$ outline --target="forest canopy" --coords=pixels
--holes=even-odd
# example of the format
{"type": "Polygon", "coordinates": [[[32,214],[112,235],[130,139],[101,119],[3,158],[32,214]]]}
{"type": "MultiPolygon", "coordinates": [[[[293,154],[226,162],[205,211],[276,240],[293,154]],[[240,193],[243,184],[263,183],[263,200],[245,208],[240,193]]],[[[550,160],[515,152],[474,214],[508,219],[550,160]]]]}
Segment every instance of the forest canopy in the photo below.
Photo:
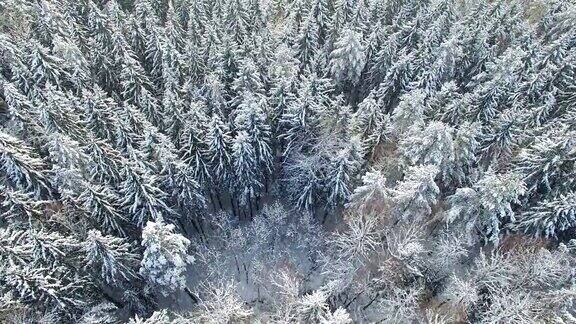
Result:
{"type": "Polygon", "coordinates": [[[576,323],[576,5],[573,1],[481,0],[0,0],[0,323],[163,324],[206,323],[576,323]]]}

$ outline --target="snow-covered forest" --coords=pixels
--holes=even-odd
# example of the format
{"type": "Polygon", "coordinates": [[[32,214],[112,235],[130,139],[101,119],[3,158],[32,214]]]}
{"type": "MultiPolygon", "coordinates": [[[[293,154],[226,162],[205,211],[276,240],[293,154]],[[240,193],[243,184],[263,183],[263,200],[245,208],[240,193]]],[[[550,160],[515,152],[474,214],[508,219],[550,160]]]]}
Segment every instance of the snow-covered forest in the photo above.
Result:
{"type": "Polygon", "coordinates": [[[148,324],[225,323],[576,323],[576,2],[567,0],[0,0],[0,323],[144,323],[148,324]]]}

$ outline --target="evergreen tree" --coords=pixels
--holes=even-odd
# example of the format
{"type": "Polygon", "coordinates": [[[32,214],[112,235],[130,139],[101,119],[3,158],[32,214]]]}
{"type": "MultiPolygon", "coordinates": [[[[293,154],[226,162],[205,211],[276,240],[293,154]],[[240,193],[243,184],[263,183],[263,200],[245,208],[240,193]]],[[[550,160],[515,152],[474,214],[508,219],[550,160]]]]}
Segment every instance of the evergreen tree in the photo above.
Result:
{"type": "Polygon", "coordinates": [[[90,179],[101,183],[116,184],[120,179],[120,175],[121,165],[125,162],[122,157],[120,152],[116,150],[107,141],[90,138],[87,139],[84,147],[84,151],[88,157],[86,168],[87,172],[90,176],[90,179]]]}
{"type": "Polygon", "coordinates": [[[0,217],[4,220],[11,224],[23,224],[42,217],[44,214],[44,209],[48,201],[36,200],[33,193],[28,193],[17,190],[11,190],[10,188],[0,185],[0,189],[2,189],[2,193],[0,207],[0,217]]]}
{"type": "Polygon", "coordinates": [[[72,39],[65,39],[56,35],[53,40],[54,45],[53,50],[54,54],[61,60],[68,76],[69,81],[73,84],[75,88],[79,90],[83,88],[86,83],[88,82],[90,77],[89,64],[81,50],[72,39]]]}
{"type": "Polygon", "coordinates": [[[214,114],[210,122],[206,136],[207,147],[204,153],[211,167],[211,174],[213,174],[220,187],[227,188],[233,179],[234,171],[233,173],[231,152],[232,150],[232,138],[227,125],[222,120],[218,114],[214,114]]]}
{"type": "Polygon", "coordinates": [[[33,143],[39,140],[42,133],[42,129],[37,119],[38,113],[32,102],[12,83],[7,82],[3,82],[2,85],[3,100],[5,101],[5,106],[6,112],[9,117],[5,124],[6,129],[10,130],[15,134],[20,135],[19,137],[27,139],[29,143],[33,143]]]}
{"type": "Polygon", "coordinates": [[[65,269],[59,267],[54,269],[11,266],[6,269],[3,276],[4,287],[3,292],[6,293],[10,292],[16,300],[34,307],[40,307],[45,310],[55,309],[66,313],[71,316],[86,304],[82,295],[81,287],[85,284],[84,280],[76,278],[67,273],[65,269]]]}
{"type": "Polygon", "coordinates": [[[352,187],[359,168],[362,162],[360,149],[358,143],[353,142],[347,147],[345,147],[341,150],[331,159],[326,175],[326,181],[325,185],[327,192],[327,201],[326,210],[327,212],[336,210],[340,206],[347,202],[352,192],[352,187]]]}
{"type": "Polygon", "coordinates": [[[233,102],[235,104],[239,105],[241,101],[245,99],[245,95],[248,93],[256,95],[261,95],[264,89],[264,85],[260,77],[260,74],[254,60],[247,58],[240,61],[239,69],[237,73],[236,77],[233,82],[233,89],[237,96],[233,102]]]}
{"type": "Polygon", "coordinates": [[[33,152],[31,148],[27,146],[15,137],[0,131],[0,165],[4,175],[3,178],[17,189],[34,193],[37,197],[50,190],[49,182],[44,174],[45,166],[44,162],[33,152]]]}
{"type": "MultiPolygon", "coordinates": [[[[389,69],[383,80],[378,87],[376,94],[379,99],[379,103],[386,111],[390,111],[392,107],[397,101],[400,94],[406,90],[412,78],[413,71],[412,62],[414,59],[412,54],[400,53],[399,56],[399,60],[394,63],[389,69]]],[[[421,95],[419,94],[415,97],[419,98],[421,95]]],[[[417,99],[417,101],[421,99],[417,99]]]]}
{"type": "Polygon", "coordinates": [[[331,86],[328,80],[311,76],[310,78],[304,79],[300,87],[297,91],[297,97],[287,108],[280,121],[280,127],[284,130],[280,137],[285,141],[284,148],[284,155],[286,155],[293,149],[308,149],[315,144],[315,142],[319,136],[320,113],[330,102],[328,95],[331,91],[331,86]]]}
{"type": "Polygon", "coordinates": [[[113,232],[125,235],[125,224],[129,222],[121,212],[120,207],[120,198],[110,188],[89,183],[82,183],[78,194],[75,198],[77,205],[81,206],[89,221],[94,227],[98,228],[107,233],[113,232]]]}
{"type": "Polygon", "coordinates": [[[49,132],[55,132],[65,134],[74,140],[80,140],[85,137],[86,131],[84,121],[79,117],[81,116],[76,110],[78,98],[69,93],[65,93],[48,84],[42,91],[41,97],[37,105],[39,123],[49,132]]]}
{"type": "Polygon", "coordinates": [[[341,82],[348,82],[352,86],[356,85],[364,68],[365,60],[364,48],[361,42],[362,35],[350,29],[346,28],[338,40],[334,45],[334,48],[330,55],[331,72],[335,79],[341,82]]]}
{"type": "Polygon", "coordinates": [[[450,171],[450,176],[456,184],[465,184],[469,178],[476,161],[476,152],[479,146],[479,144],[476,138],[480,130],[477,124],[472,124],[464,123],[459,127],[454,136],[454,163],[452,168],[450,171]]]}
{"type": "Polygon", "coordinates": [[[115,131],[118,126],[118,122],[116,113],[117,109],[117,105],[112,98],[106,96],[103,90],[96,86],[95,86],[93,91],[86,91],[84,92],[81,100],[84,111],[86,126],[93,134],[100,138],[114,142],[115,138],[115,131]]]}
{"type": "Polygon", "coordinates": [[[232,148],[232,153],[233,163],[237,188],[236,190],[239,196],[239,200],[242,205],[252,208],[252,200],[258,195],[263,188],[263,179],[262,173],[258,168],[258,158],[256,150],[250,137],[245,131],[241,131],[236,134],[232,148]]]}
{"type": "Polygon", "coordinates": [[[451,206],[447,214],[447,221],[452,222],[459,220],[463,223],[464,229],[471,235],[470,231],[476,226],[480,227],[480,232],[488,242],[498,243],[501,230],[501,224],[515,220],[515,213],[512,207],[513,203],[519,203],[519,198],[525,193],[526,187],[518,175],[513,173],[505,174],[497,174],[493,172],[488,172],[471,188],[459,188],[453,196],[448,197],[448,201],[451,206]]]}
{"type": "MultiPolygon", "coordinates": [[[[32,40],[29,45],[30,47],[26,57],[26,62],[29,67],[31,80],[30,90],[37,91],[42,88],[47,84],[52,84],[59,87],[63,78],[67,77],[67,72],[63,69],[64,65],[62,60],[52,55],[46,47],[34,40],[32,40]]],[[[26,87],[23,89],[28,93],[28,88],[26,87]]]]}
{"type": "Polygon", "coordinates": [[[121,286],[121,282],[128,282],[136,277],[136,273],[134,267],[137,263],[139,258],[137,254],[133,252],[133,248],[129,243],[122,239],[112,236],[106,236],[96,230],[90,230],[85,242],[82,245],[82,253],[85,255],[83,260],[85,269],[101,277],[105,283],[115,286],[121,286]]]}
{"type": "Polygon", "coordinates": [[[355,132],[359,134],[364,143],[364,147],[365,151],[370,153],[373,158],[378,147],[384,143],[389,139],[391,130],[390,116],[383,111],[375,98],[374,92],[372,92],[358,105],[358,109],[354,115],[353,126],[355,132]]]}
{"type": "Polygon", "coordinates": [[[157,288],[159,293],[166,296],[176,291],[183,290],[186,286],[184,274],[186,269],[186,265],[193,262],[194,258],[186,253],[191,241],[178,234],[174,233],[174,225],[159,222],[148,222],[142,232],[142,245],[145,249],[141,263],[140,274],[144,277],[151,286],[157,288]]]}
{"type": "Polygon", "coordinates": [[[156,220],[161,220],[165,217],[169,217],[172,212],[165,202],[166,193],[161,190],[158,186],[158,178],[136,162],[127,162],[122,168],[121,173],[122,181],[119,187],[119,193],[121,196],[121,204],[122,208],[132,219],[137,226],[142,227],[149,219],[156,220]]]}
{"type": "Polygon", "coordinates": [[[269,93],[270,100],[270,105],[272,109],[272,114],[271,119],[273,123],[273,128],[277,129],[279,121],[282,115],[286,110],[289,104],[294,98],[294,94],[297,84],[299,62],[294,58],[295,52],[285,44],[280,44],[278,47],[271,66],[269,70],[271,86],[269,93]]]}
{"type": "Polygon", "coordinates": [[[264,100],[256,97],[249,93],[245,92],[241,103],[238,107],[234,121],[234,124],[237,132],[244,132],[250,136],[250,141],[255,151],[254,153],[258,161],[258,165],[263,172],[268,173],[272,172],[273,154],[270,141],[271,132],[267,121],[267,117],[265,113],[266,109],[264,100]]]}
{"type": "Polygon", "coordinates": [[[409,129],[405,137],[400,140],[399,145],[399,149],[411,165],[423,164],[434,165],[438,167],[443,178],[447,178],[448,174],[453,166],[455,155],[453,135],[453,129],[441,122],[432,122],[422,130],[416,127],[409,129]]]}
{"type": "Polygon", "coordinates": [[[317,23],[314,18],[311,12],[304,23],[300,26],[297,38],[294,47],[297,54],[296,58],[297,58],[300,63],[300,70],[303,71],[311,65],[313,59],[316,55],[317,50],[318,46],[318,27],[317,23]]]}
{"type": "Polygon", "coordinates": [[[481,158],[483,161],[490,162],[497,160],[509,159],[512,155],[512,152],[516,146],[518,135],[520,131],[518,125],[521,115],[512,111],[507,111],[502,113],[499,117],[491,122],[490,129],[484,132],[485,135],[480,144],[481,158]]]}
{"type": "Polygon", "coordinates": [[[176,164],[174,168],[168,176],[167,178],[170,196],[174,201],[180,212],[178,216],[197,227],[196,229],[199,230],[198,226],[195,222],[197,217],[206,209],[206,203],[201,186],[197,182],[193,171],[190,167],[183,164],[176,164]]]}
{"type": "Polygon", "coordinates": [[[287,155],[286,164],[283,169],[284,174],[283,181],[290,200],[294,202],[295,206],[299,209],[312,212],[324,201],[323,182],[325,172],[324,169],[328,163],[325,156],[315,155],[304,155],[299,152],[295,152],[288,156],[287,155]]]}
{"type": "Polygon", "coordinates": [[[524,149],[517,157],[517,170],[523,174],[529,194],[542,194],[558,192],[565,188],[570,188],[573,182],[569,176],[570,171],[574,165],[574,148],[571,133],[559,134],[553,132],[550,134],[544,134],[536,138],[534,143],[530,146],[524,149]]]}
{"type": "Polygon", "coordinates": [[[205,129],[209,121],[208,117],[205,113],[203,105],[197,104],[193,104],[187,120],[180,138],[180,155],[184,163],[191,167],[197,180],[201,186],[207,187],[212,182],[209,163],[204,153],[207,149],[206,142],[202,137],[206,130],[205,129]]]}
{"type": "Polygon", "coordinates": [[[432,207],[437,203],[437,199],[440,191],[434,180],[439,171],[438,167],[431,165],[422,165],[409,168],[403,181],[398,184],[394,191],[394,202],[397,206],[398,220],[420,220],[425,217],[430,215],[432,211],[432,207]]]}
{"type": "Polygon", "coordinates": [[[414,90],[413,92],[407,93],[400,98],[400,102],[393,112],[391,117],[394,134],[398,137],[402,137],[409,129],[413,129],[424,126],[424,122],[425,100],[426,96],[424,92],[420,90],[414,90]]]}
{"type": "Polygon", "coordinates": [[[362,178],[362,184],[355,188],[353,193],[350,197],[350,201],[349,206],[353,208],[359,208],[360,211],[365,212],[377,212],[382,210],[386,204],[390,203],[392,190],[387,187],[387,180],[381,172],[377,171],[368,171],[362,178]]]}
{"type": "Polygon", "coordinates": [[[119,77],[120,82],[122,86],[122,95],[123,99],[128,101],[129,103],[137,105],[145,98],[148,90],[152,85],[145,72],[132,51],[126,50],[121,59],[121,71],[119,77]]]}

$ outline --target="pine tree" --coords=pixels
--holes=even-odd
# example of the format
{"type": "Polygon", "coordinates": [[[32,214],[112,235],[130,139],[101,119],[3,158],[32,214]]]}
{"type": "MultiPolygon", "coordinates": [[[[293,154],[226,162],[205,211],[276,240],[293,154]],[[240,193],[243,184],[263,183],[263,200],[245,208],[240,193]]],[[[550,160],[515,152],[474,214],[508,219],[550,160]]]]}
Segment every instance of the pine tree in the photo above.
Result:
{"type": "Polygon", "coordinates": [[[180,217],[183,217],[185,220],[194,222],[196,217],[206,209],[206,202],[202,189],[196,180],[192,168],[183,164],[176,164],[174,168],[168,176],[167,178],[170,197],[176,202],[176,205],[180,211],[180,217]]]}
{"type": "Polygon", "coordinates": [[[371,88],[380,84],[385,79],[387,72],[394,62],[397,56],[398,46],[398,36],[396,33],[389,35],[386,34],[380,46],[376,49],[368,48],[375,52],[367,63],[368,66],[367,75],[369,82],[368,84],[371,88]]]}
{"type": "Polygon", "coordinates": [[[144,70],[135,56],[130,50],[126,50],[121,59],[121,70],[119,78],[122,88],[122,96],[124,100],[126,100],[132,104],[139,105],[142,99],[146,97],[146,93],[152,86],[151,82],[147,76],[144,70]]]}
{"type": "Polygon", "coordinates": [[[31,229],[27,231],[26,236],[29,243],[32,262],[33,267],[53,269],[63,266],[63,270],[74,269],[65,263],[69,262],[69,256],[74,254],[78,247],[79,241],[73,236],[67,236],[65,237],[59,233],[40,228],[41,229],[31,229]]]}
{"type": "Polygon", "coordinates": [[[53,39],[54,44],[53,49],[54,53],[62,62],[66,72],[68,72],[68,78],[75,88],[79,90],[83,88],[86,83],[88,83],[90,77],[89,64],[81,50],[72,39],[65,39],[57,35],[53,39]]]}
{"type": "Polygon", "coordinates": [[[272,111],[271,117],[273,129],[277,129],[279,121],[282,115],[286,110],[291,101],[294,99],[294,93],[296,89],[298,73],[299,71],[299,62],[293,57],[296,55],[294,51],[284,43],[282,43],[276,48],[277,52],[274,57],[269,71],[271,86],[269,93],[269,100],[272,111]]]}
{"type": "Polygon", "coordinates": [[[514,149],[517,145],[518,138],[520,131],[518,124],[522,115],[520,113],[512,111],[505,111],[498,118],[493,120],[490,124],[490,129],[484,132],[485,135],[480,144],[481,159],[487,163],[497,160],[501,161],[510,158],[514,149]]]}
{"type": "Polygon", "coordinates": [[[431,115],[432,118],[437,119],[454,126],[460,124],[465,115],[463,104],[463,99],[455,82],[451,81],[446,83],[437,91],[432,94],[428,102],[428,108],[427,115],[431,115]]]}
{"type": "Polygon", "coordinates": [[[106,233],[114,232],[125,236],[125,225],[129,220],[121,213],[120,204],[120,199],[115,192],[108,187],[84,182],[81,186],[80,193],[74,197],[78,206],[81,206],[89,221],[94,227],[99,228],[106,233]]]}
{"type": "Polygon", "coordinates": [[[286,161],[283,170],[284,174],[282,179],[285,184],[285,189],[290,199],[298,209],[312,212],[323,202],[324,198],[323,188],[324,170],[327,164],[326,157],[314,154],[306,156],[299,152],[295,152],[286,157],[286,161]]]}
{"type": "Polygon", "coordinates": [[[485,82],[480,83],[471,94],[469,105],[468,117],[470,121],[478,121],[485,123],[493,119],[499,112],[503,110],[503,107],[510,98],[513,85],[516,84],[520,73],[517,71],[521,69],[521,61],[525,54],[521,49],[511,48],[498,59],[494,64],[489,66],[489,70],[481,76],[492,75],[492,78],[486,78],[485,82]]]}
{"type": "Polygon", "coordinates": [[[189,116],[184,127],[182,135],[179,141],[180,150],[180,155],[184,163],[191,167],[197,180],[201,186],[206,187],[210,184],[212,180],[209,163],[204,154],[207,148],[205,139],[202,138],[202,134],[205,134],[209,119],[205,112],[205,107],[200,104],[193,104],[190,108],[189,116]]]}
{"type": "Polygon", "coordinates": [[[129,243],[122,239],[112,236],[106,236],[96,230],[90,230],[85,241],[82,244],[81,252],[84,256],[83,259],[84,269],[89,271],[100,277],[107,284],[120,287],[122,282],[128,282],[136,277],[135,266],[138,262],[139,256],[133,252],[133,248],[129,243]]]}
{"type": "Polygon", "coordinates": [[[348,82],[352,86],[357,84],[365,64],[365,59],[364,48],[361,42],[362,37],[361,34],[349,28],[345,28],[337,42],[334,44],[334,48],[330,55],[331,72],[335,79],[343,83],[348,82]]]}
{"type": "Polygon", "coordinates": [[[78,279],[71,275],[62,268],[53,269],[11,266],[6,269],[4,273],[3,280],[5,284],[3,291],[5,293],[10,292],[15,298],[23,303],[46,310],[56,309],[61,311],[65,311],[67,315],[71,316],[85,305],[85,299],[81,288],[87,283],[83,279],[78,279]]]}
{"type": "Polygon", "coordinates": [[[174,233],[174,225],[168,224],[164,224],[162,221],[154,222],[149,221],[143,229],[142,234],[142,245],[145,249],[141,263],[140,273],[152,287],[157,288],[160,294],[167,296],[174,292],[184,289],[186,285],[184,273],[186,270],[186,265],[193,262],[194,258],[186,253],[191,242],[179,234],[174,233]]]}
{"type": "Polygon", "coordinates": [[[513,173],[499,174],[489,171],[471,188],[459,188],[454,195],[448,197],[448,201],[451,206],[447,214],[447,221],[452,222],[459,220],[463,225],[465,230],[471,235],[470,231],[476,226],[480,227],[480,234],[489,242],[498,244],[501,230],[501,224],[506,222],[515,221],[515,213],[513,209],[513,204],[521,202],[518,199],[525,193],[526,187],[518,175],[513,173]]]}
{"type": "Polygon", "coordinates": [[[26,232],[22,230],[6,228],[0,228],[0,241],[2,244],[0,248],[2,252],[0,256],[3,263],[1,270],[5,271],[11,267],[20,267],[29,263],[32,261],[31,256],[31,247],[26,235],[26,232]]]}
{"type": "Polygon", "coordinates": [[[157,221],[169,217],[172,212],[165,202],[166,193],[159,188],[157,176],[153,175],[136,162],[129,162],[124,164],[121,171],[122,182],[120,183],[119,190],[121,197],[121,206],[137,226],[142,227],[150,219],[157,221]]]}
{"type": "Polygon", "coordinates": [[[252,200],[258,195],[263,188],[262,172],[258,168],[258,158],[256,150],[250,137],[245,131],[241,131],[236,134],[232,148],[232,155],[235,174],[237,192],[239,196],[240,203],[244,206],[248,206],[252,209],[252,200]]]}
{"type": "Polygon", "coordinates": [[[270,141],[271,134],[270,127],[267,121],[267,117],[265,113],[266,109],[264,100],[254,96],[250,93],[245,92],[241,103],[238,107],[234,121],[234,125],[237,132],[246,132],[250,137],[250,141],[255,151],[254,153],[257,159],[259,167],[266,173],[272,172],[273,154],[270,141]]]}
{"type": "Polygon", "coordinates": [[[42,194],[50,191],[49,181],[44,174],[45,166],[44,162],[33,152],[31,148],[26,145],[16,138],[4,132],[0,131],[0,166],[3,171],[5,180],[16,188],[20,190],[34,193],[37,197],[42,194]]]}
{"type": "Polygon", "coordinates": [[[2,189],[0,208],[0,217],[11,224],[24,224],[30,222],[34,219],[40,219],[44,214],[44,209],[49,201],[38,200],[34,198],[34,194],[17,190],[13,190],[0,184],[0,189],[2,189]]]}
{"type": "Polygon", "coordinates": [[[414,220],[418,221],[431,214],[432,208],[437,202],[438,195],[440,194],[440,190],[434,181],[439,171],[438,167],[431,165],[422,165],[418,166],[410,167],[407,172],[403,181],[398,184],[394,191],[394,202],[396,206],[399,220],[414,220]]]}
{"type": "Polygon", "coordinates": [[[246,58],[240,61],[239,69],[235,78],[233,82],[233,89],[236,94],[236,97],[233,102],[234,104],[239,105],[244,98],[246,93],[249,93],[255,95],[262,95],[264,86],[260,76],[260,73],[253,59],[249,58],[246,58]]]}
{"type": "Polygon", "coordinates": [[[424,120],[425,102],[426,94],[421,90],[415,90],[405,94],[400,98],[400,102],[393,112],[391,117],[394,134],[398,137],[402,137],[410,128],[424,127],[424,120]]]}
{"type": "Polygon", "coordinates": [[[469,178],[476,161],[476,152],[479,146],[477,139],[476,139],[480,130],[478,124],[472,124],[464,123],[459,127],[454,136],[454,163],[451,170],[449,172],[451,177],[456,184],[465,184],[469,178]]]}
{"type": "Polygon", "coordinates": [[[27,139],[28,143],[36,143],[42,135],[42,129],[37,119],[37,111],[33,104],[13,83],[3,82],[1,85],[6,106],[6,111],[9,119],[5,124],[6,129],[11,130],[13,135],[19,135],[18,137],[27,139]]]}
{"type": "Polygon", "coordinates": [[[78,173],[78,177],[81,177],[87,162],[87,155],[83,152],[81,144],[67,136],[59,133],[53,133],[46,136],[46,141],[45,148],[48,153],[48,157],[49,161],[52,166],[52,171],[57,181],[59,176],[58,171],[74,170],[78,173]]]}
{"type": "Polygon", "coordinates": [[[512,227],[529,232],[533,232],[536,236],[555,237],[564,232],[572,229],[576,224],[576,197],[572,192],[567,195],[561,195],[553,199],[538,202],[538,204],[522,214],[520,216],[516,223],[512,227]]]}
{"type": "Polygon", "coordinates": [[[81,116],[76,110],[78,99],[69,93],[65,93],[56,89],[56,88],[48,83],[42,91],[41,96],[37,105],[38,113],[38,118],[42,126],[50,133],[55,132],[65,134],[74,140],[80,140],[86,136],[86,131],[84,121],[79,117],[81,116]]]}
{"type": "Polygon", "coordinates": [[[87,8],[85,28],[91,36],[87,41],[87,45],[93,50],[87,53],[87,55],[90,61],[91,67],[97,81],[105,90],[111,90],[118,85],[118,71],[116,70],[120,65],[119,59],[121,50],[118,47],[119,43],[114,36],[118,36],[118,33],[113,34],[106,16],[98,6],[94,2],[89,2],[87,8]]]}
{"type": "Polygon", "coordinates": [[[574,146],[571,132],[563,134],[552,132],[537,137],[532,145],[526,148],[517,156],[516,165],[516,169],[523,174],[529,194],[542,194],[559,192],[564,188],[569,188],[573,182],[569,176],[570,171],[574,165],[574,146]]]}
{"type": "Polygon", "coordinates": [[[95,135],[100,138],[115,142],[115,131],[118,126],[118,122],[116,113],[117,109],[117,105],[112,98],[106,96],[105,92],[96,85],[92,91],[86,90],[83,93],[81,101],[86,123],[86,127],[95,135]]]}
{"type": "MultiPolygon", "coordinates": [[[[26,61],[29,67],[31,75],[31,81],[30,90],[37,91],[41,89],[47,84],[52,84],[59,87],[63,78],[68,77],[67,72],[63,69],[64,65],[62,60],[50,54],[48,49],[37,41],[32,40],[29,45],[29,53],[27,54],[26,61]]],[[[26,87],[23,89],[28,93],[28,88],[26,87]]]]}
{"type": "MultiPolygon", "coordinates": [[[[388,112],[397,101],[400,94],[407,89],[409,83],[412,79],[413,70],[412,63],[414,59],[412,54],[400,53],[399,56],[399,60],[392,64],[389,69],[383,80],[378,87],[376,91],[377,96],[379,99],[379,104],[388,112]]],[[[417,98],[417,103],[421,94],[418,93],[417,98]]]]}
{"type": "Polygon", "coordinates": [[[300,71],[303,71],[311,65],[313,59],[316,55],[318,47],[318,26],[314,18],[313,13],[310,14],[299,28],[298,35],[294,47],[297,54],[296,57],[300,63],[300,71]]]}
{"type": "Polygon", "coordinates": [[[386,205],[390,203],[392,192],[391,188],[387,187],[387,178],[379,171],[368,171],[362,178],[362,184],[356,187],[349,199],[350,201],[347,206],[348,208],[357,209],[361,212],[368,214],[372,212],[378,212],[383,210],[386,205]]]}
{"type": "Polygon", "coordinates": [[[86,168],[87,173],[90,175],[90,179],[101,183],[116,184],[120,179],[121,166],[124,162],[120,152],[107,142],[103,140],[99,140],[92,138],[87,138],[83,149],[88,157],[86,168]]]}
{"type": "Polygon", "coordinates": [[[173,144],[166,135],[159,132],[156,128],[151,125],[147,124],[139,144],[139,148],[138,155],[146,161],[157,173],[164,174],[178,160],[177,151],[173,144]]]}
{"type": "Polygon", "coordinates": [[[359,134],[364,143],[364,147],[365,151],[370,153],[373,158],[378,147],[384,143],[389,139],[391,130],[390,120],[390,116],[383,111],[375,98],[374,92],[370,92],[369,96],[364,99],[358,106],[358,108],[353,117],[353,126],[355,133],[359,134]]]}
{"type": "Polygon", "coordinates": [[[353,116],[352,111],[352,106],[344,104],[344,97],[341,95],[335,98],[331,105],[326,105],[320,113],[320,123],[321,129],[320,140],[323,141],[327,139],[334,142],[341,141],[343,142],[348,141],[352,138],[352,133],[354,125],[352,119],[353,116]]]}
{"type": "Polygon", "coordinates": [[[231,0],[227,8],[228,10],[225,17],[225,22],[227,30],[229,30],[235,41],[240,44],[243,43],[244,39],[247,35],[249,27],[248,22],[249,19],[246,8],[244,6],[244,2],[239,0],[231,0]]]}
{"type": "Polygon", "coordinates": [[[216,73],[212,73],[207,75],[204,81],[205,84],[203,88],[205,94],[204,95],[209,111],[220,114],[224,117],[224,109],[226,105],[226,101],[225,97],[226,95],[225,86],[222,81],[220,75],[216,73]]]}
{"type": "Polygon", "coordinates": [[[232,159],[231,155],[232,147],[232,138],[227,125],[222,120],[218,114],[214,114],[210,122],[206,136],[207,147],[204,153],[211,168],[213,174],[220,187],[227,188],[233,179],[232,159]]]}
{"type": "Polygon", "coordinates": [[[362,163],[360,144],[352,142],[348,146],[343,148],[335,154],[335,156],[331,158],[326,175],[325,187],[327,192],[327,197],[326,212],[332,212],[347,202],[352,192],[352,189],[356,175],[362,163]]]}
{"type": "Polygon", "coordinates": [[[312,76],[303,80],[301,85],[297,92],[297,97],[287,108],[280,121],[280,126],[283,131],[280,137],[285,141],[283,154],[286,155],[293,149],[297,150],[308,149],[313,146],[319,136],[320,114],[323,109],[331,103],[328,95],[332,89],[330,82],[326,79],[320,79],[315,76],[312,76]]]}
{"type": "Polygon", "coordinates": [[[400,140],[399,144],[399,150],[411,165],[423,164],[434,165],[438,167],[443,178],[447,178],[449,173],[453,166],[455,155],[453,135],[453,129],[441,122],[432,122],[423,129],[415,127],[408,130],[405,137],[400,140]]]}

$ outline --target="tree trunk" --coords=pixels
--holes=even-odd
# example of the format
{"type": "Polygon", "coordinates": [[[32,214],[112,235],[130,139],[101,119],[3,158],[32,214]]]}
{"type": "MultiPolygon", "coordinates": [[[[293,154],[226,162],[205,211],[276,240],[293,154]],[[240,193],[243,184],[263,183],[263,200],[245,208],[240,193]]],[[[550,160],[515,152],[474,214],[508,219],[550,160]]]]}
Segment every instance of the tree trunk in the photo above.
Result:
{"type": "Polygon", "coordinates": [[[217,210],[216,207],[213,197],[211,192],[209,190],[208,195],[214,212],[215,211],[217,210]]]}
{"type": "Polygon", "coordinates": [[[187,287],[185,287],[184,290],[192,300],[194,303],[198,303],[199,302],[199,298],[187,287]]]}
{"type": "Polygon", "coordinates": [[[232,196],[230,196],[230,202],[232,210],[232,211],[234,218],[238,218],[238,220],[240,216],[241,215],[237,214],[236,208],[234,202],[234,200],[232,196]]]}
{"type": "Polygon", "coordinates": [[[238,261],[236,254],[234,257],[237,270],[239,278],[241,276],[240,269],[238,261]]]}
{"type": "Polygon", "coordinates": [[[250,220],[254,219],[253,218],[252,200],[252,196],[250,192],[248,202],[250,214],[250,220]]]}
{"type": "Polygon", "coordinates": [[[105,299],[112,303],[119,309],[123,309],[125,306],[125,304],[106,292],[104,288],[101,289],[103,295],[105,299]]]}
{"type": "Polygon", "coordinates": [[[221,211],[223,208],[223,207],[220,197],[219,191],[217,189],[215,193],[219,208],[221,211]]]}
{"type": "Polygon", "coordinates": [[[178,222],[180,226],[181,227],[183,232],[186,236],[187,237],[191,236],[190,235],[188,232],[188,231],[185,224],[182,219],[182,218],[179,217],[178,220],[178,222]]]}

